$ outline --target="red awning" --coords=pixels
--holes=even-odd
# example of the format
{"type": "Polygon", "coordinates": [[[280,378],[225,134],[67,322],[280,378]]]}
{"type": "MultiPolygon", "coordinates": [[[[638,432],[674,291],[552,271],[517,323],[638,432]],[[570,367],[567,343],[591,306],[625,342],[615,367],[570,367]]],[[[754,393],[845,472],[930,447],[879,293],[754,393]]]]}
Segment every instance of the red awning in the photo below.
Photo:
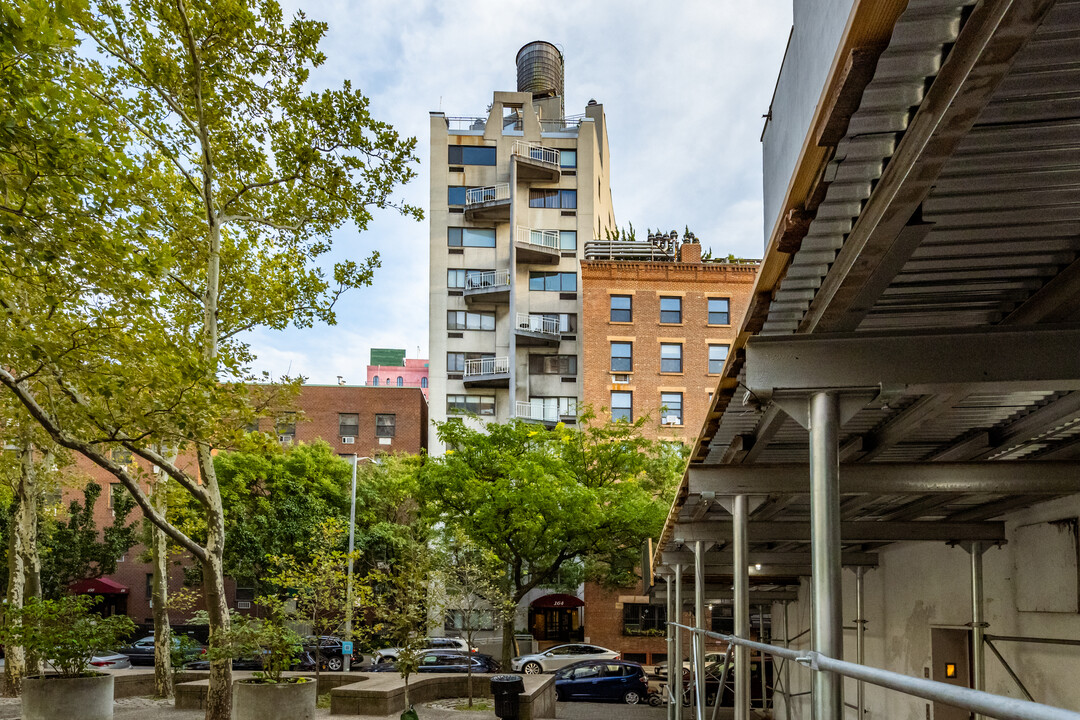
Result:
{"type": "Polygon", "coordinates": [[[585,604],[579,597],[566,594],[557,593],[545,595],[532,602],[531,607],[538,608],[574,608],[581,607],[585,604]]]}
{"type": "Polygon", "coordinates": [[[70,585],[69,589],[72,593],[77,594],[106,595],[111,594],[128,594],[128,588],[107,578],[98,578],[78,581],[70,585]]]}

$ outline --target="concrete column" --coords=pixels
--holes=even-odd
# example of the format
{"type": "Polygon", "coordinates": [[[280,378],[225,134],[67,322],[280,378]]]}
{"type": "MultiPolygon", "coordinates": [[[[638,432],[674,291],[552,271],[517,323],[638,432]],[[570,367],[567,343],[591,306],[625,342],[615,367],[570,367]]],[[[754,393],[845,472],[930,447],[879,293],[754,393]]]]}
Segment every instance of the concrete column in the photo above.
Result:
{"type": "MultiPolygon", "coordinates": [[[[507,420],[512,419],[516,416],[516,407],[517,393],[516,384],[517,372],[516,341],[516,318],[517,310],[516,274],[515,226],[517,195],[517,164],[515,156],[511,152],[510,161],[510,183],[509,250],[508,260],[509,264],[509,300],[508,323],[509,336],[508,343],[508,364],[509,376],[507,420]]],[[[498,412],[496,407],[496,417],[498,412]]]]}
{"type": "MultiPolygon", "coordinates": [[[[747,640],[750,632],[749,605],[748,533],[748,498],[744,495],[734,496],[732,503],[733,527],[733,539],[732,543],[733,555],[734,604],[733,614],[734,626],[734,635],[747,640]]],[[[735,647],[735,693],[733,719],[738,720],[750,720],[750,665],[749,648],[740,645],[735,647]]]]}
{"type": "MultiPolygon", "coordinates": [[[[842,596],[838,433],[839,429],[839,398],[834,392],[815,392],[810,399],[810,486],[812,562],[813,628],[813,649],[831,658],[843,659],[842,596]]],[[[812,688],[813,720],[842,720],[844,711],[842,677],[832,673],[814,672],[812,688]]]]}
{"type": "MultiPolygon", "coordinates": [[[[695,574],[695,627],[702,631],[706,629],[705,616],[705,582],[704,559],[704,543],[698,539],[694,544],[695,574]]],[[[705,706],[705,687],[703,674],[705,653],[704,646],[704,635],[699,633],[694,647],[695,653],[693,663],[696,693],[696,705],[698,717],[702,717],[703,710],[705,706]]]]}

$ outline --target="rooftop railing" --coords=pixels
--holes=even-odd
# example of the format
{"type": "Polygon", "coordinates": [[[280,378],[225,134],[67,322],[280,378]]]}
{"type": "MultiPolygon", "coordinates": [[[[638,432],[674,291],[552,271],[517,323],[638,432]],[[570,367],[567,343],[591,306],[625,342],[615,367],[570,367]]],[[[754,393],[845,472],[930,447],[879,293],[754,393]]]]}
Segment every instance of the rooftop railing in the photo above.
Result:
{"type": "Polygon", "coordinates": [[[508,285],[510,275],[509,271],[503,270],[487,271],[479,273],[473,273],[467,274],[465,290],[475,290],[491,288],[508,285]]]}
{"type": "Polygon", "coordinates": [[[545,164],[556,168],[560,167],[560,151],[556,149],[542,146],[538,144],[521,141],[515,141],[512,145],[512,154],[545,164]]]}
{"type": "Polygon", "coordinates": [[[465,380],[471,377],[485,376],[509,373],[509,357],[488,357],[476,359],[469,359],[465,361],[464,371],[463,376],[465,380]]]}
{"type": "Polygon", "coordinates": [[[538,315],[533,315],[518,312],[516,316],[516,327],[521,330],[549,335],[556,338],[561,337],[558,318],[538,315]]]}
{"type": "Polygon", "coordinates": [[[563,118],[545,119],[540,119],[541,131],[547,133],[566,132],[575,133],[577,132],[582,120],[586,117],[584,113],[579,115],[568,116],[563,118]]]}
{"type": "Polygon", "coordinates": [[[486,128],[487,117],[445,117],[449,131],[456,131],[477,130],[482,131],[486,128]]]}
{"type": "Polygon", "coordinates": [[[554,230],[539,230],[518,226],[517,231],[516,242],[558,250],[559,248],[559,232],[554,230]]]}
{"type": "Polygon", "coordinates": [[[508,200],[510,197],[510,192],[509,183],[499,183],[492,186],[488,186],[475,188],[471,188],[466,191],[466,206],[499,200],[508,200]]]}

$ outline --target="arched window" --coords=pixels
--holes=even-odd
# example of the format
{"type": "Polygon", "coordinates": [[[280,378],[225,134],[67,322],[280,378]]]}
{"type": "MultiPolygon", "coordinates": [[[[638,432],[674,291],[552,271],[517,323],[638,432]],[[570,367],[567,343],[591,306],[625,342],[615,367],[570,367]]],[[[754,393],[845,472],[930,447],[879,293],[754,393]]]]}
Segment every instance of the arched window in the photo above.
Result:
{"type": "Polygon", "coordinates": [[[403,387],[403,379],[402,375],[397,377],[397,381],[396,383],[398,387],[403,387]]]}
{"type": "Polygon", "coordinates": [[[426,377],[422,377],[421,380],[421,388],[427,388],[428,386],[428,378],[426,377]]]}
{"type": "Polygon", "coordinates": [[[376,376],[374,376],[372,380],[373,380],[373,386],[379,386],[379,378],[376,376]]]}
{"type": "Polygon", "coordinates": [[[391,380],[389,376],[388,375],[385,379],[385,385],[387,386],[391,386],[391,380]]]}

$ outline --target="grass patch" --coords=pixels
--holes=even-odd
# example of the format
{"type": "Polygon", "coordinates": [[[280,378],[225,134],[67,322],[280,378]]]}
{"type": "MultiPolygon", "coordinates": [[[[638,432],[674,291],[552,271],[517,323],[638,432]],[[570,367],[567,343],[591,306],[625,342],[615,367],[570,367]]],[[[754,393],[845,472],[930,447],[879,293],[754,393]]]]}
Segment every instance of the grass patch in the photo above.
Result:
{"type": "Polygon", "coordinates": [[[455,706],[455,709],[459,711],[478,711],[480,712],[493,711],[495,708],[493,701],[482,699],[474,699],[472,707],[470,708],[467,701],[462,702],[455,706]]]}
{"type": "Polygon", "coordinates": [[[325,693],[317,697],[316,707],[320,709],[327,709],[331,707],[331,697],[330,693],[325,693]]]}

